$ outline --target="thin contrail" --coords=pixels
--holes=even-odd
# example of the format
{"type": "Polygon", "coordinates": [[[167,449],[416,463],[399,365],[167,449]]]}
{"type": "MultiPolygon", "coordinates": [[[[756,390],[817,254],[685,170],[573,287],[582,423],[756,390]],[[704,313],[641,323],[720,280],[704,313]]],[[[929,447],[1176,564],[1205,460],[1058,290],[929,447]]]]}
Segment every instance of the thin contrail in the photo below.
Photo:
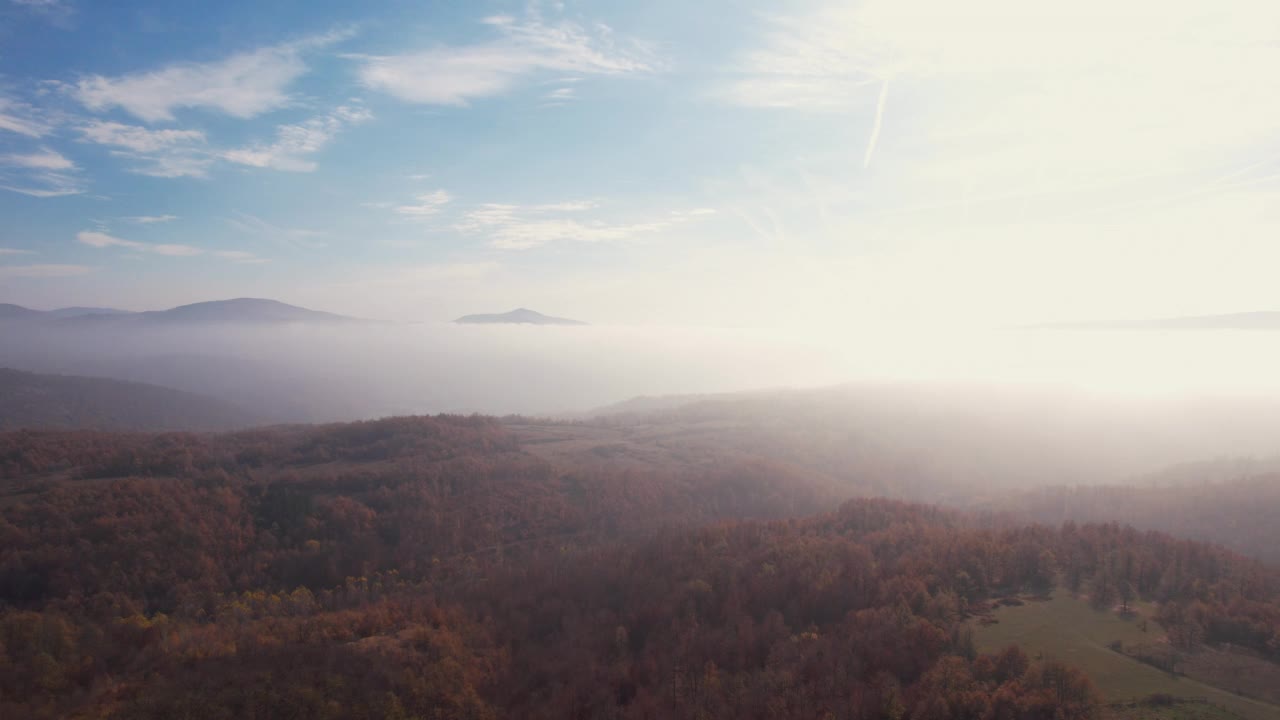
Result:
{"type": "Polygon", "coordinates": [[[889,82],[887,78],[883,81],[881,90],[878,98],[875,117],[873,127],[864,156],[864,169],[868,167],[872,157],[881,130],[883,114],[886,102],[889,82]]]}

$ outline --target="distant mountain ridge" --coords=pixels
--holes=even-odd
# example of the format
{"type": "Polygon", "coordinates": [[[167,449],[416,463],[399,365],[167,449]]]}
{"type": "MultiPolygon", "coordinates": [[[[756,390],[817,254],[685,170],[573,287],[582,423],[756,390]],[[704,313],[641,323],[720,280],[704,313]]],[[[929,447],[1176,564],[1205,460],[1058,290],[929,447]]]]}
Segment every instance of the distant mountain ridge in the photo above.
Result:
{"type": "Polygon", "coordinates": [[[13,304],[5,303],[0,305],[0,320],[29,319],[37,319],[47,314],[44,312],[30,309],[19,305],[13,304]]]}
{"type": "Polygon", "coordinates": [[[255,298],[237,298],[228,300],[208,301],[184,305],[160,311],[131,312],[106,308],[71,307],[48,311],[41,311],[10,304],[0,304],[0,320],[45,321],[63,324],[136,323],[184,323],[197,324],[216,323],[249,324],[298,323],[317,324],[340,324],[361,322],[355,318],[300,307],[269,299],[255,298]]]}
{"type": "Polygon", "coordinates": [[[201,302],[172,308],[168,310],[139,313],[139,317],[167,321],[204,322],[251,322],[255,323],[296,322],[333,324],[340,323],[359,322],[356,319],[331,313],[312,310],[269,299],[249,298],[238,298],[229,300],[201,302]]]}
{"type": "Polygon", "coordinates": [[[1186,316],[1129,321],[1053,323],[1030,326],[1030,329],[1103,330],[1220,329],[1275,330],[1280,330],[1280,312],[1274,311],[1248,312],[1192,316],[1186,316]]]}
{"type": "Polygon", "coordinates": [[[49,315],[61,318],[77,317],[89,315],[106,315],[115,316],[136,314],[132,311],[128,311],[111,308],[74,306],[47,311],[49,315]]]}
{"type": "Polygon", "coordinates": [[[254,415],[214,398],[154,385],[93,377],[34,373],[0,367],[0,431],[20,429],[82,429],[124,431],[200,431],[229,430],[259,424],[260,420],[254,415]]]}
{"type": "Polygon", "coordinates": [[[525,324],[548,325],[588,325],[581,321],[565,318],[550,316],[525,308],[518,308],[507,313],[493,314],[475,314],[462,316],[453,322],[467,324],[525,324]]]}

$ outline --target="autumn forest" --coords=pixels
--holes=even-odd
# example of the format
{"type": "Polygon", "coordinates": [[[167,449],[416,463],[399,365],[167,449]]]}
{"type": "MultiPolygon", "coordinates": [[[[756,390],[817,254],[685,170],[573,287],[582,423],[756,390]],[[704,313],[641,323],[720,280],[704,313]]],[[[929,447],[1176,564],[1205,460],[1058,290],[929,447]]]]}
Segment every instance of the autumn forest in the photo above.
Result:
{"type": "Polygon", "coordinates": [[[0,437],[0,716],[19,718],[899,718],[1095,718],[1108,710],[1090,675],[1063,659],[1012,647],[980,653],[973,628],[1003,600],[1069,591],[1105,608],[1151,602],[1171,642],[1187,649],[1225,642],[1280,662],[1280,572],[1228,549],[1113,523],[1028,524],[1007,513],[950,510],[904,500],[870,499],[800,465],[749,454],[724,463],[620,457],[615,443],[561,455],[538,448],[584,432],[580,423],[437,415],[320,426],[288,426],[223,434],[18,431],[0,437]]]}

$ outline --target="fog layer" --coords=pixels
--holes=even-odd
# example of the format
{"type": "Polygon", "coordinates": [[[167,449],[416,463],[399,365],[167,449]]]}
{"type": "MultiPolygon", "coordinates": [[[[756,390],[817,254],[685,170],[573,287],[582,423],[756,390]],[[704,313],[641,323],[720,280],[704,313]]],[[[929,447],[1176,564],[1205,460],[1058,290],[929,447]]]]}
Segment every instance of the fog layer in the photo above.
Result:
{"type": "Polygon", "coordinates": [[[752,330],[589,327],[414,325],[208,325],[142,326],[125,324],[15,325],[4,326],[0,364],[36,372],[93,375],[151,383],[208,395],[243,408],[265,422],[315,422],[420,413],[574,414],[634,397],[849,385],[831,397],[851,411],[834,416],[855,434],[917,454],[1001,458],[993,470],[1010,482],[1047,451],[1060,472],[1052,480],[1105,480],[1217,455],[1269,456],[1280,421],[1280,378],[1271,370],[1280,365],[1280,334],[1238,331],[1121,332],[1010,331],[926,336],[906,332],[874,336],[835,328],[823,338],[752,330]]]}

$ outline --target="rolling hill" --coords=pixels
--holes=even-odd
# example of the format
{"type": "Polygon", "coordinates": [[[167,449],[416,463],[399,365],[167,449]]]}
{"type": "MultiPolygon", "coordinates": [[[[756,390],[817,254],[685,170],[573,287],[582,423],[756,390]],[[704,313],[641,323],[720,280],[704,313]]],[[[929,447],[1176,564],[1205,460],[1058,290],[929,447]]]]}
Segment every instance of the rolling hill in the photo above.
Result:
{"type": "Polygon", "coordinates": [[[41,319],[47,315],[46,313],[28,308],[19,305],[6,303],[0,304],[0,321],[29,321],[41,319]]]}
{"type": "Polygon", "coordinates": [[[140,313],[136,317],[147,321],[201,323],[299,323],[328,324],[358,322],[356,319],[331,313],[312,310],[269,299],[249,298],[239,298],[227,300],[203,302],[185,305],[162,311],[140,313]]]}
{"type": "Polygon", "coordinates": [[[255,424],[255,416],[213,398],[152,385],[91,377],[39,374],[0,367],[0,430],[31,429],[154,430],[189,430],[194,431],[225,430],[255,424]]]}
{"type": "Polygon", "coordinates": [[[112,308],[98,307],[92,307],[72,306],[48,311],[48,314],[55,317],[64,318],[77,317],[89,315],[109,315],[114,316],[135,314],[131,311],[127,311],[112,308]]]}
{"type": "Polygon", "coordinates": [[[70,307],[49,311],[41,311],[10,304],[0,305],[0,321],[9,320],[36,321],[54,324],[60,327],[115,325],[137,326],[151,324],[230,324],[253,325],[276,324],[341,324],[361,322],[354,318],[300,307],[269,299],[253,298],[237,298],[226,300],[200,302],[158,311],[129,312],[104,308],[70,307]]]}
{"type": "Polygon", "coordinates": [[[545,325],[564,325],[569,326],[584,325],[588,324],[581,321],[558,317],[550,316],[525,308],[519,308],[508,312],[497,314],[475,314],[463,316],[453,322],[463,324],[522,324],[545,325]]]}
{"type": "Polygon", "coordinates": [[[1280,565],[1280,527],[1274,521],[1275,509],[1280,506],[1280,473],[1273,471],[1235,478],[1181,485],[1083,485],[1043,487],[1005,494],[978,507],[1009,513],[1025,520],[1054,524],[1065,522],[1121,522],[1140,528],[1173,533],[1184,537],[1222,544],[1248,556],[1280,565]]]}

